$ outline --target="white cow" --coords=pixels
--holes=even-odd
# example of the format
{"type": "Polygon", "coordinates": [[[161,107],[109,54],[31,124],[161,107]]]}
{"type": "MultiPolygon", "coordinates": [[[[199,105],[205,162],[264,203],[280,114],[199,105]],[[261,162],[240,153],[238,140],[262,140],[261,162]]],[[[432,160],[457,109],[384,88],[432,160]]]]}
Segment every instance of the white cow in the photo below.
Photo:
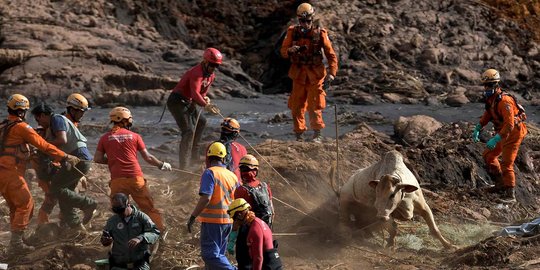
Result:
{"type": "Polygon", "coordinates": [[[457,247],[453,245],[442,236],[435,222],[430,208],[425,200],[417,179],[404,163],[402,155],[396,150],[385,153],[381,160],[368,167],[360,169],[353,174],[340,190],[340,219],[351,221],[358,218],[355,213],[360,213],[363,221],[369,224],[379,221],[390,222],[389,235],[387,246],[393,248],[395,244],[395,237],[397,233],[397,224],[394,219],[403,221],[411,219],[415,213],[423,217],[429,227],[431,234],[439,239],[446,248],[453,249],[457,247]]]}

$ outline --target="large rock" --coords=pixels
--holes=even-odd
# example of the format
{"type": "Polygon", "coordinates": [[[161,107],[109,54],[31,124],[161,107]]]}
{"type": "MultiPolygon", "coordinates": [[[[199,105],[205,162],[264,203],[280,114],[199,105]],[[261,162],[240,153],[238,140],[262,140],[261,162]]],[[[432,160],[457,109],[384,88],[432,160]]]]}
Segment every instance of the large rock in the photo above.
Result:
{"type": "Polygon", "coordinates": [[[430,135],[442,126],[442,124],[433,118],[428,116],[422,115],[417,115],[409,117],[400,116],[394,125],[394,135],[400,139],[405,143],[410,145],[414,145],[420,142],[425,137],[430,135]]]}

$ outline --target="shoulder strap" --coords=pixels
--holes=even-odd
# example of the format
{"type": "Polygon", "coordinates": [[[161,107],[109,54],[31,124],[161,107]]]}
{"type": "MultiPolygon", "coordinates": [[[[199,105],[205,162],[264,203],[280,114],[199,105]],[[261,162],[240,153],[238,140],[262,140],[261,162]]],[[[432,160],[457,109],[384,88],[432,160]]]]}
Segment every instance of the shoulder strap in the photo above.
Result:
{"type": "Polygon", "coordinates": [[[2,134],[1,140],[0,143],[0,152],[3,152],[7,146],[6,143],[7,137],[11,128],[16,124],[22,122],[22,120],[8,121],[10,120],[4,120],[4,121],[0,123],[0,134],[2,134]]]}

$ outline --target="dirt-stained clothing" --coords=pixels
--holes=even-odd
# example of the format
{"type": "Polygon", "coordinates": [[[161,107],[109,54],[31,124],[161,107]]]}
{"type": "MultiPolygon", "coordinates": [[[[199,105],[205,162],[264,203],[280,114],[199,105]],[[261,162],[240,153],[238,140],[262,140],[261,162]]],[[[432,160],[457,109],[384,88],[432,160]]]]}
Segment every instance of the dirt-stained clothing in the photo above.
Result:
{"type": "Polygon", "coordinates": [[[167,106],[181,131],[181,140],[179,146],[179,163],[180,169],[184,169],[188,167],[190,162],[190,157],[193,161],[198,159],[199,144],[207,121],[203,114],[200,110],[208,104],[204,99],[215,77],[214,73],[209,74],[205,72],[202,63],[200,63],[189,70],[183,75],[181,79],[172,91],[167,101],[167,106]],[[197,109],[197,105],[201,107],[197,109]]]}
{"type": "Polygon", "coordinates": [[[293,81],[292,91],[288,101],[288,106],[291,110],[295,133],[301,133],[307,130],[305,122],[305,115],[306,109],[309,113],[311,130],[322,130],[325,126],[322,116],[322,111],[326,106],[326,93],[322,86],[327,73],[326,68],[323,62],[323,51],[328,63],[329,74],[335,77],[337,72],[338,60],[330,41],[326,29],[314,26],[308,31],[304,32],[301,26],[297,25],[288,27],[286,36],[282,43],[281,52],[282,57],[291,59],[291,65],[288,75],[293,81]],[[297,53],[289,54],[288,49],[294,46],[299,46],[300,48],[297,53]]]}
{"type": "Polygon", "coordinates": [[[486,100],[486,109],[480,120],[480,124],[482,127],[486,125],[491,121],[497,134],[502,138],[496,145],[494,149],[486,149],[483,153],[483,157],[491,174],[500,175],[502,172],[503,185],[506,187],[516,187],[516,182],[514,168],[514,162],[517,156],[520,145],[527,133],[527,129],[524,122],[525,118],[514,98],[498,89],[497,92],[486,100]],[[500,163],[498,159],[500,155],[502,158],[500,163]]]}
{"type": "Polygon", "coordinates": [[[137,158],[137,153],[145,149],[145,145],[140,135],[124,128],[114,127],[111,131],[103,135],[98,142],[97,151],[101,152],[107,155],[108,159],[108,166],[111,173],[111,180],[110,184],[111,194],[123,193],[131,196],[143,212],[149,215],[156,224],[158,229],[162,231],[166,230],[160,211],[155,207],[153,199],[146,184],[140,165],[137,158]]]}
{"type": "Polygon", "coordinates": [[[45,141],[31,126],[24,122],[17,116],[9,115],[6,121],[0,127],[0,133],[2,133],[0,144],[0,190],[10,210],[10,225],[12,231],[21,231],[26,229],[33,211],[33,200],[27,185],[23,177],[29,156],[29,149],[27,144],[31,144],[39,150],[51,156],[57,162],[67,155],[55,146],[45,141]]]}
{"type": "Polygon", "coordinates": [[[148,249],[149,245],[154,244],[159,238],[160,232],[150,218],[144,213],[133,206],[130,206],[133,210],[129,217],[123,218],[116,214],[109,218],[103,230],[108,232],[113,239],[113,245],[111,250],[109,259],[111,267],[118,267],[112,269],[120,269],[127,268],[128,264],[132,264],[134,269],[140,270],[145,269],[150,269],[147,261],[150,254],[148,249]],[[138,246],[134,248],[128,247],[128,240],[138,237],[142,240],[138,246]]]}

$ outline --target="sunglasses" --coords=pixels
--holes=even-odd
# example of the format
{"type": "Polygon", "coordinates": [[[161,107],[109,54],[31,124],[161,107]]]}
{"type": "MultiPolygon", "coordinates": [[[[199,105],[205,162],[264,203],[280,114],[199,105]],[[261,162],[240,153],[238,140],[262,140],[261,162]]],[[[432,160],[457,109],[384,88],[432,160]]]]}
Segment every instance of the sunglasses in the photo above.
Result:
{"type": "Polygon", "coordinates": [[[310,19],[299,19],[299,22],[304,23],[310,23],[313,21],[310,19]]]}

